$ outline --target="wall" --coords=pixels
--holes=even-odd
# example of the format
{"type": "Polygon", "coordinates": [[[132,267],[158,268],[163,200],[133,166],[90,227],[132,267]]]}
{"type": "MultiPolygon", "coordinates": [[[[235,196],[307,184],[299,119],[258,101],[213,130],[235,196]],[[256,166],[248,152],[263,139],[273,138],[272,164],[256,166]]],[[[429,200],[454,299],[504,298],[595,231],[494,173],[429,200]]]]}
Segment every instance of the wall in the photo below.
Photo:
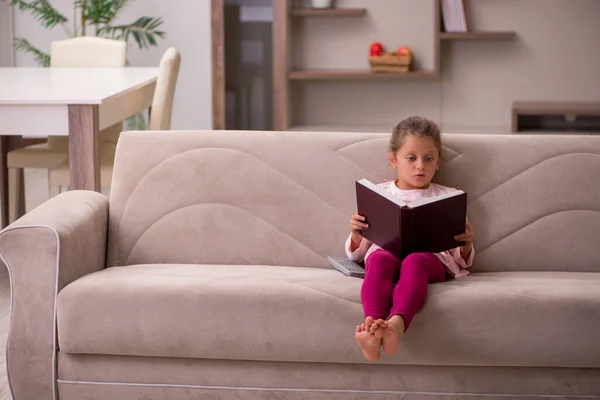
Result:
{"type": "MultiPolygon", "coordinates": [[[[434,70],[435,23],[434,18],[434,2],[430,0],[380,0],[376,1],[356,0],[337,0],[338,7],[363,7],[368,9],[366,16],[357,17],[305,18],[292,20],[292,69],[368,69],[369,46],[374,42],[380,42],[390,52],[403,45],[410,46],[415,56],[415,69],[434,70]]],[[[358,130],[365,126],[381,126],[387,131],[400,115],[425,114],[435,119],[440,119],[439,81],[334,81],[296,82],[292,87],[295,114],[292,118],[292,125],[307,125],[328,126],[332,124],[346,127],[351,126],[358,130]]]]}
{"type": "MultiPolygon", "coordinates": [[[[182,53],[182,62],[175,99],[173,114],[173,129],[210,129],[212,125],[211,17],[210,0],[188,1],[179,0],[166,3],[164,0],[131,0],[118,22],[129,23],[141,16],[161,16],[164,22],[160,29],[166,31],[166,38],[159,42],[159,47],[141,51],[132,43],[129,49],[129,60],[132,66],[157,66],[165,49],[173,45],[182,53]]],[[[69,33],[59,27],[51,31],[43,30],[30,15],[15,11],[15,36],[23,36],[45,51],[49,50],[51,40],[65,39],[69,33]]],[[[52,5],[56,7],[68,18],[72,18],[72,0],[53,0],[52,5]]],[[[16,58],[17,66],[35,66],[33,59],[27,55],[18,54],[16,58]]]]}
{"type": "MultiPolygon", "coordinates": [[[[471,1],[470,5],[473,27],[483,30],[515,30],[519,36],[518,41],[496,42],[458,42],[444,44],[442,58],[443,76],[439,81],[389,82],[321,82],[294,84],[297,123],[318,125],[371,126],[386,129],[405,116],[418,113],[429,116],[442,124],[445,131],[484,132],[507,132],[510,126],[510,105],[513,100],[557,100],[600,101],[599,45],[600,25],[596,23],[600,12],[600,0],[495,0],[471,1]]],[[[367,17],[340,19],[316,19],[303,28],[303,51],[319,55],[306,66],[337,66],[343,61],[353,67],[367,68],[366,57],[369,43],[379,39],[392,48],[396,42],[405,43],[413,47],[426,66],[433,62],[431,50],[424,43],[433,41],[428,37],[433,21],[428,17],[432,2],[423,0],[337,0],[339,6],[357,6],[370,8],[367,17]],[[378,25],[381,17],[386,24],[378,25]]],[[[155,65],[166,47],[173,45],[182,51],[183,60],[175,104],[173,126],[177,129],[211,128],[212,123],[211,78],[210,0],[165,2],[160,0],[133,1],[122,18],[127,21],[139,15],[161,15],[165,19],[164,28],[169,35],[159,48],[142,52],[132,47],[130,57],[133,65],[155,65]]],[[[21,13],[15,13],[16,35],[23,35],[47,51],[50,40],[65,38],[65,33],[58,29],[49,33],[41,29],[32,18],[21,13]]],[[[4,12],[0,12],[0,63],[7,63],[7,43],[4,12]]],[[[35,65],[28,56],[17,55],[17,66],[35,65]]],[[[68,16],[71,0],[53,0],[68,16]]],[[[0,7],[6,6],[6,1],[0,1],[0,7]]]]}
{"type": "Polygon", "coordinates": [[[563,0],[488,0],[469,2],[474,29],[485,30],[515,30],[519,36],[519,40],[505,42],[453,43],[444,56],[443,105],[443,120],[448,130],[505,132],[510,130],[511,104],[514,100],[600,101],[600,23],[600,2],[596,0],[567,1],[563,0]]]}
{"type": "MultiPolygon", "coordinates": [[[[355,129],[386,130],[400,119],[413,114],[426,115],[440,123],[445,131],[505,133],[510,131],[511,103],[516,100],[600,101],[600,74],[597,67],[600,63],[600,26],[597,22],[600,11],[600,0],[488,0],[469,2],[471,28],[479,30],[515,30],[519,40],[494,42],[449,42],[442,45],[442,78],[434,81],[301,82],[293,84],[296,124],[323,127],[334,125],[355,129]]],[[[432,40],[430,36],[434,1],[412,0],[337,0],[338,7],[367,7],[368,13],[366,17],[329,19],[325,18],[302,22],[304,28],[297,28],[293,45],[300,46],[300,61],[294,61],[304,67],[337,68],[345,66],[353,68],[369,68],[366,59],[369,43],[380,39],[387,47],[402,42],[413,48],[425,67],[431,64],[432,40]]]]}
{"type": "Polygon", "coordinates": [[[9,14],[9,1],[0,1],[0,67],[6,67],[11,65],[11,52],[9,14]]]}

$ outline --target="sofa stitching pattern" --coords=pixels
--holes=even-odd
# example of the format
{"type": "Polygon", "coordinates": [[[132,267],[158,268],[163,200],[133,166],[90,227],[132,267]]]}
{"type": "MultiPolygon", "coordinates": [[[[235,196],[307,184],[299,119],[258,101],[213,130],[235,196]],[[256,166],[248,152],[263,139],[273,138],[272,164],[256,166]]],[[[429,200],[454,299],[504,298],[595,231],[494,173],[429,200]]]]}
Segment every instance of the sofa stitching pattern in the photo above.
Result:
{"type": "MultiPolygon", "coordinates": [[[[368,174],[375,175],[372,171],[369,171],[359,165],[345,154],[341,151],[350,147],[367,142],[378,140],[381,140],[381,137],[376,139],[369,139],[363,140],[346,145],[341,148],[334,150],[341,155],[346,159],[351,162],[356,166],[367,172],[368,174]]],[[[452,161],[462,156],[463,154],[443,144],[442,148],[451,153],[451,157],[447,157],[442,160],[442,165],[446,165],[452,161]]]]}
{"type": "Polygon", "coordinates": [[[514,231],[509,233],[503,237],[497,240],[485,247],[478,251],[479,255],[488,250],[492,247],[524,229],[531,225],[536,223],[543,219],[554,215],[580,211],[596,213],[600,213],[600,210],[582,209],[570,209],[566,210],[563,210],[545,214],[545,215],[536,218],[532,221],[527,223],[523,226],[518,228],[514,231]]]}
{"type": "MultiPolygon", "coordinates": [[[[302,186],[292,178],[278,170],[268,163],[254,155],[245,151],[223,147],[209,146],[211,147],[201,147],[192,149],[169,156],[154,166],[143,175],[133,188],[127,198],[117,225],[120,226],[127,211],[131,198],[142,182],[145,179],[154,171],[172,159],[195,151],[219,149],[236,151],[248,155],[252,157],[275,172],[294,184],[301,186],[301,188],[309,192],[325,203],[329,205],[336,211],[341,213],[338,208],[322,197],[302,186]]],[[[358,166],[355,162],[339,151],[350,146],[375,140],[380,140],[380,138],[372,139],[370,138],[349,144],[334,150],[338,155],[358,166]]],[[[158,220],[154,221],[140,234],[131,247],[125,259],[126,265],[134,246],[138,243],[141,237],[156,223],[166,215],[162,215],[158,220]]],[[[122,257],[121,250],[117,248],[117,254],[114,255],[114,261],[118,266],[122,257]]],[[[293,236],[286,234],[304,247],[311,248],[293,236]]],[[[447,146],[443,146],[448,150],[458,155],[461,154],[447,146]]],[[[457,155],[446,161],[446,163],[457,157],[457,155]]],[[[119,242],[116,236],[114,242],[119,242]]],[[[252,213],[255,217],[260,218],[260,217],[252,213]]],[[[170,213],[178,210],[171,210],[170,213]]]]}
{"type": "Polygon", "coordinates": [[[327,297],[330,297],[344,302],[348,302],[355,305],[362,307],[362,303],[339,297],[332,294],[321,291],[304,285],[297,281],[287,281],[289,284],[303,288],[303,290],[311,291],[312,292],[321,294],[327,297]]]}
{"type": "MultiPolygon", "coordinates": [[[[477,201],[482,200],[487,195],[496,189],[512,181],[512,180],[552,159],[572,155],[581,154],[600,155],[594,152],[569,152],[556,155],[546,158],[507,178],[473,200],[468,203],[471,205],[477,201]]],[[[130,200],[135,190],[146,176],[153,170],[171,158],[191,151],[209,149],[222,149],[233,150],[228,148],[216,147],[202,147],[189,150],[170,157],[162,161],[154,167],[140,179],[128,197],[120,220],[119,226],[125,214],[130,200]]],[[[341,151],[347,148],[364,143],[383,139],[383,135],[381,138],[372,138],[360,140],[333,150],[338,154],[354,164],[362,168],[341,151]]],[[[487,249],[535,222],[547,216],[545,215],[510,233],[504,237],[497,240],[478,252],[480,254],[487,249]]],[[[264,164],[293,183],[298,184],[294,179],[284,174],[269,164],[259,159],[254,155],[242,150],[242,153],[249,155],[257,159],[264,164]]],[[[447,151],[451,151],[455,156],[445,162],[445,165],[463,154],[447,146],[444,146],[447,151]]],[[[303,242],[292,236],[288,235],[301,245],[309,249],[303,242]]],[[[324,198],[314,193],[311,193],[321,200],[330,205],[324,198]]],[[[139,241],[141,237],[147,230],[147,228],[138,238],[134,245],[139,241]]],[[[308,190],[305,186],[301,186],[302,189],[308,190]]],[[[260,219],[260,217],[252,213],[251,214],[260,219]]],[[[131,250],[126,258],[128,259],[131,253],[131,250]]],[[[120,259],[118,253],[116,259],[120,259]]],[[[151,226],[158,222],[154,221],[151,226]]],[[[236,149],[234,151],[241,151],[236,149]]]]}
{"type": "MultiPolygon", "coordinates": [[[[384,140],[387,142],[390,136],[386,134],[376,138],[370,138],[356,141],[352,143],[343,146],[334,150],[337,152],[342,152],[342,150],[359,145],[362,145],[367,142],[377,141],[384,140]]],[[[444,145],[441,147],[447,151],[452,152],[452,157],[447,160],[449,161],[462,154],[446,145],[444,145]]]]}
{"type": "Polygon", "coordinates": [[[262,221],[269,226],[273,228],[277,231],[283,234],[283,235],[292,239],[301,246],[307,249],[316,255],[320,257],[325,257],[318,253],[313,249],[309,247],[305,244],[301,242],[267,221],[253,213],[243,208],[229,204],[223,203],[197,203],[182,207],[181,207],[166,214],[162,216],[151,224],[151,225],[144,230],[133,244],[125,262],[127,264],[136,246],[140,241],[145,234],[155,225],[168,216],[172,214],[188,208],[191,208],[201,206],[205,206],[216,205],[234,208],[239,210],[244,211],[262,221]]]}
{"type": "MultiPolygon", "coordinates": [[[[133,195],[140,185],[150,174],[169,161],[174,158],[197,151],[218,149],[222,150],[235,151],[252,157],[260,163],[267,166],[267,167],[293,184],[310,193],[327,204],[338,213],[343,214],[339,209],[325,199],[301,185],[292,178],[278,170],[271,165],[260,159],[254,155],[244,151],[221,147],[202,147],[192,149],[170,156],[154,166],[142,176],[131,191],[127,199],[118,223],[119,227],[120,226],[127,211],[128,206],[133,195]]],[[[121,256],[120,255],[121,251],[117,249],[116,261],[118,265],[121,256]]],[[[131,253],[131,249],[125,258],[128,259],[131,253]]],[[[115,237],[114,241],[118,243],[118,238],[115,237]]],[[[157,221],[153,221],[150,226],[154,224],[157,221]]],[[[140,234],[142,234],[149,228],[147,228],[140,234]]],[[[293,238],[297,241],[299,239],[293,238]]]]}
{"type": "Polygon", "coordinates": [[[510,182],[521,175],[553,159],[573,155],[591,155],[600,156],[600,153],[586,152],[570,152],[552,156],[540,161],[533,165],[529,166],[524,170],[519,172],[503,181],[498,184],[471,201],[470,204],[482,198],[489,193],[510,182]]]}

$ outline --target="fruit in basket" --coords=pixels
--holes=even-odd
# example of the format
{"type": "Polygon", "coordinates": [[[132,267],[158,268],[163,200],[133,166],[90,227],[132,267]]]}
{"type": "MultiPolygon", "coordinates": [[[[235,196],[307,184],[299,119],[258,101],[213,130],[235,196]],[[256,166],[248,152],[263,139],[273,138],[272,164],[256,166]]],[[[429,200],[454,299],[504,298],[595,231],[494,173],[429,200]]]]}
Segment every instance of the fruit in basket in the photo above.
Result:
{"type": "Polygon", "coordinates": [[[384,49],[380,42],[376,42],[370,45],[370,55],[373,56],[381,56],[384,51],[384,49]]]}
{"type": "Polygon", "coordinates": [[[396,52],[397,55],[400,56],[411,56],[412,54],[412,50],[407,46],[401,46],[396,52]]]}

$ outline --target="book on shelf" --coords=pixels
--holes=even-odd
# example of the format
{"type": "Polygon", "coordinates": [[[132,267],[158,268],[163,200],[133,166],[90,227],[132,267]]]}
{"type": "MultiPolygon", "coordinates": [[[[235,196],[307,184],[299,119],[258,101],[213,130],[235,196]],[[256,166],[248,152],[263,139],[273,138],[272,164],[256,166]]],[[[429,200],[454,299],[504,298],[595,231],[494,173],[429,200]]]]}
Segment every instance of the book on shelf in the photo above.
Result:
{"type": "Polygon", "coordinates": [[[445,32],[467,32],[468,30],[466,18],[465,8],[463,0],[441,0],[441,7],[443,23],[445,32]]]}
{"type": "Polygon", "coordinates": [[[465,232],[465,224],[467,216],[467,193],[459,190],[433,197],[423,198],[407,203],[384,190],[366,179],[356,180],[356,197],[358,214],[364,216],[369,227],[361,232],[362,236],[382,248],[392,253],[401,259],[412,253],[421,252],[437,253],[464,245],[453,238],[465,232]]]}

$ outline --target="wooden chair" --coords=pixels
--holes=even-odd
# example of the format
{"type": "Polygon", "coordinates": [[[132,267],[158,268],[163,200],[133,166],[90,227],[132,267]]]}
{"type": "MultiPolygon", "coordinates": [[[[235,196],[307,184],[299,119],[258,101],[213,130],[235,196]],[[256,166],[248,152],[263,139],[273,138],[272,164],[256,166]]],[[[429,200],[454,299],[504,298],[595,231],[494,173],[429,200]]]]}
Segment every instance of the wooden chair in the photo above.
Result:
{"type": "MultiPolygon", "coordinates": [[[[59,41],[52,42],[50,54],[51,60],[50,68],[117,68],[126,66],[127,42],[95,37],[78,37],[59,41]]],[[[27,146],[8,152],[7,157],[7,165],[9,172],[9,223],[14,222],[24,210],[19,210],[20,198],[20,185],[24,168],[40,168],[49,170],[59,166],[69,159],[68,142],[68,136],[50,136],[46,143],[27,146]]],[[[100,143],[116,143],[124,125],[119,123],[100,131],[100,143]]],[[[51,185],[48,190],[51,194],[51,185]]]]}
{"type": "MultiPolygon", "coordinates": [[[[175,92],[181,61],[181,54],[174,48],[169,48],[163,55],[160,62],[159,73],[154,94],[149,122],[148,129],[152,131],[159,130],[171,130],[172,112],[175,92]]],[[[101,143],[100,148],[101,180],[101,186],[102,190],[109,190],[111,184],[116,144],[110,143],[101,143]]],[[[70,185],[70,173],[68,159],[59,166],[49,170],[49,183],[52,188],[58,188],[59,193],[70,185]]]]}

